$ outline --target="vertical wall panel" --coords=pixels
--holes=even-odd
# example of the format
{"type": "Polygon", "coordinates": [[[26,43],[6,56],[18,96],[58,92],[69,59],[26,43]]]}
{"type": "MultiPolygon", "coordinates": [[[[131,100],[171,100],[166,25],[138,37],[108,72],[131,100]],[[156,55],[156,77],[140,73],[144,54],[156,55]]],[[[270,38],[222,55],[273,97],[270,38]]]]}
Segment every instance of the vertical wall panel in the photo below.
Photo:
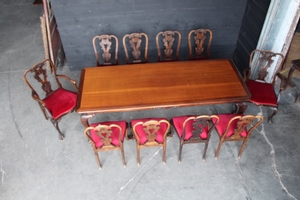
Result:
{"type": "Polygon", "coordinates": [[[233,56],[233,60],[241,74],[244,69],[249,66],[249,60],[251,52],[256,48],[259,38],[265,19],[268,9],[271,0],[264,0],[260,1],[256,0],[248,0],[244,17],[242,23],[238,38],[234,52],[233,56]]]}
{"type": "MultiPolygon", "coordinates": [[[[187,1],[177,0],[168,0],[164,1],[158,0],[92,0],[52,0],[52,5],[57,21],[67,60],[71,69],[77,70],[87,66],[95,66],[95,59],[92,46],[92,39],[94,35],[107,34],[115,34],[121,43],[123,36],[128,33],[137,32],[145,32],[149,37],[149,62],[157,62],[157,52],[155,44],[155,37],[158,32],[168,30],[177,30],[181,32],[182,36],[182,42],[180,54],[180,59],[185,61],[188,57],[187,36],[191,29],[204,28],[212,29],[213,33],[213,38],[211,50],[211,58],[232,58],[247,3],[247,0],[191,0],[187,1]]],[[[120,64],[126,63],[122,44],[119,45],[120,64]]]]}

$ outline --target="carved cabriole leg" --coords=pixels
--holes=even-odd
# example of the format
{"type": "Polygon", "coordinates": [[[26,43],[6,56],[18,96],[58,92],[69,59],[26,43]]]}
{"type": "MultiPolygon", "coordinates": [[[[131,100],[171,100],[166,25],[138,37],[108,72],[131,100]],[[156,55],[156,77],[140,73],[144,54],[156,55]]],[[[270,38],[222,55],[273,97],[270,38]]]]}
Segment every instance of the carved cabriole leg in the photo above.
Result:
{"type": "Polygon", "coordinates": [[[96,160],[98,164],[100,171],[102,168],[102,167],[98,153],[96,151],[94,152],[96,159],[96,160]]]}
{"type": "Polygon", "coordinates": [[[292,86],[291,81],[295,68],[294,64],[290,69],[288,75],[288,77],[286,83],[286,88],[288,86],[292,86]]]}
{"type": "Polygon", "coordinates": [[[54,126],[57,130],[59,134],[59,139],[62,140],[64,139],[64,135],[63,134],[60,130],[58,124],[60,120],[57,120],[51,119],[51,121],[54,126]]]}
{"type": "Polygon", "coordinates": [[[235,109],[234,114],[243,114],[247,108],[248,107],[248,103],[246,102],[237,102],[239,103],[235,103],[235,109]]]}
{"type": "Polygon", "coordinates": [[[82,124],[85,128],[89,127],[88,119],[92,118],[94,115],[95,114],[81,114],[81,115],[80,119],[82,124]]]}
{"type": "Polygon", "coordinates": [[[300,95],[297,95],[299,96],[295,98],[295,102],[293,103],[297,103],[298,100],[300,100],[300,95]]]}
{"type": "Polygon", "coordinates": [[[181,139],[180,142],[179,149],[178,162],[181,163],[181,158],[183,143],[183,139],[181,139]]]}
{"type": "Polygon", "coordinates": [[[276,115],[278,111],[278,108],[276,107],[271,108],[274,110],[274,111],[268,119],[268,123],[271,124],[273,123],[273,119],[272,119],[274,115],[276,115]]]}

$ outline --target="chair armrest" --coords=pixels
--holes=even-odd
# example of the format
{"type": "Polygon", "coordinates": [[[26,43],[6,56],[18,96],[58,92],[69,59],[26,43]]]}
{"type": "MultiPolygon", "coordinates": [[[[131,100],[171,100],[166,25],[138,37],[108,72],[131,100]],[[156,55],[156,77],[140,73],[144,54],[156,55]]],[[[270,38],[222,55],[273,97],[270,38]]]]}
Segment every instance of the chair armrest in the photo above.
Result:
{"type": "Polygon", "coordinates": [[[244,81],[246,84],[249,79],[251,71],[250,68],[245,68],[243,74],[244,72],[244,81]]]}
{"type": "Polygon", "coordinates": [[[38,101],[39,104],[42,104],[40,105],[44,107],[47,105],[44,103],[45,102],[41,100],[38,95],[33,89],[32,91],[32,98],[37,101],[38,101]]]}
{"type": "Polygon", "coordinates": [[[62,78],[67,80],[74,85],[75,88],[78,93],[78,88],[76,84],[76,81],[71,79],[68,77],[64,75],[57,75],[57,78],[62,78]]]}

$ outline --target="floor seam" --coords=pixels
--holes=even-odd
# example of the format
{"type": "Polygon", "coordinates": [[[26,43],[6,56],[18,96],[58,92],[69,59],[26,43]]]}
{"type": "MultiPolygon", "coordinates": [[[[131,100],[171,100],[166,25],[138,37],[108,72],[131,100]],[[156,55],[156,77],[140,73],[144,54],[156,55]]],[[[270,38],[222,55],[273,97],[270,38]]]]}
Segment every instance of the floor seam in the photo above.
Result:
{"type": "MultiPolygon", "coordinates": [[[[290,194],[288,190],[283,183],[281,179],[282,175],[278,172],[276,163],[275,154],[275,150],[273,144],[271,143],[266,135],[264,128],[264,124],[261,124],[262,129],[259,131],[256,128],[255,130],[259,132],[265,139],[266,141],[269,145],[271,149],[270,154],[270,155],[272,159],[272,170],[275,176],[278,180],[280,184],[282,189],[287,193],[288,197],[292,198],[292,199],[296,200],[298,199],[291,194],[290,194]]],[[[263,115],[262,113],[262,109],[263,108],[259,107],[260,109],[260,113],[259,111],[258,115],[263,115]]]]}
{"type": "MultiPolygon", "coordinates": [[[[123,189],[124,190],[130,183],[131,182],[132,182],[137,175],[140,174],[141,171],[147,166],[148,166],[148,164],[159,152],[160,150],[161,152],[162,147],[160,147],[152,156],[150,159],[149,158],[145,165],[142,166],[138,171],[125,185],[120,188],[119,192],[115,195],[114,199],[116,199],[116,197],[120,195],[123,189]]],[[[173,139],[172,138],[168,138],[167,142],[168,144],[169,140],[173,139]]]]}
{"type": "Polygon", "coordinates": [[[240,168],[239,158],[236,158],[234,155],[232,146],[234,145],[230,142],[228,143],[230,146],[230,148],[229,148],[232,155],[232,157],[234,157],[236,162],[235,163],[238,169],[239,174],[242,180],[242,185],[244,189],[247,194],[247,195],[246,199],[250,199],[250,200],[252,199],[246,183],[244,175],[242,173],[241,166],[240,168]]]}

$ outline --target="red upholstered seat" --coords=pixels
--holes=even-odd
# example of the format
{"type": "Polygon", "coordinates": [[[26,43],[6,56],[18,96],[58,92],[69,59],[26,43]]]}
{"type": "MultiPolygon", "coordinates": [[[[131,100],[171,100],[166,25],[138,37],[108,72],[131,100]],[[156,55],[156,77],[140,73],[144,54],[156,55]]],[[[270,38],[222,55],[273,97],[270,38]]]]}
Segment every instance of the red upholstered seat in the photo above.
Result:
{"type": "MultiPolygon", "coordinates": [[[[164,134],[166,131],[168,127],[168,124],[166,123],[161,123],[160,125],[160,129],[158,130],[157,135],[155,139],[158,143],[163,143],[164,141],[164,134]]],[[[139,143],[141,144],[145,144],[147,141],[147,136],[144,130],[144,128],[142,124],[141,124],[136,127],[136,133],[138,134],[140,141],[139,143]]],[[[139,122],[143,122],[143,123],[151,120],[155,120],[157,121],[164,120],[168,120],[165,118],[146,118],[142,119],[139,119],[133,120],[132,119],[131,124],[133,128],[135,124],[139,122]]]]}
{"type": "MultiPolygon", "coordinates": [[[[121,140],[123,143],[124,139],[126,130],[126,121],[109,121],[105,122],[102,122],[94,123],[89,126],[94,127],[95,127],[99,125],[99,124],[103,125],[107,125],[108,126],[112,124],[115,124],[120,126],[122,130],[121,140]]],[[[120,146],[119,141],[119,129],[115,127],[113,127],[111,128],[112,132],[111,136],[110,138],[112,139],[111,144],[115,146],[120,146]]],[[[101,139],[96,133],[93,129],[90,130],[91,134],[91,137],[94,143],[96,148],[101,148],[104,144],[101,140],[101,139]]]]}
{"type": "MultiPolygon", "coordinates": [[[[219,122],[216,126],[217,131],[220,136],[222,136],[225,132],[228,124],[230,120],[234,117],[239,116],[243,116],[243,114],[220,114],[216,116],[220,117],[219,118],[219,122]]],[[[237,127],[237,123],[239,119],[236,119],[235,121],[231,123],[226,136],[227,138],[233,135],[234,131],[237,127]]],[[[242,137],[246,137],[247,135],[247,131],[246,129],[240,134],[242,137]]],[[[213,120],[214,122],[214,119],[213,120]]]]}
{"type": "MultiPolygon", "coordinates": [[[[175,117],[171,120],[173,120],[173,124],[179,137],[181,138],[183,133],[183,129],[184,121],[188,119],[190,117],[197,117],[195,116],[178,116],[180,117],[175,117]]],[[[188,120],[186,124],[186,131],[185,135],[184,140],[189,140],[192,136],[193,135],[192,133],[194,129],[194,128],[193,124],[194,120],[188,120]]],[[[202,139],[207,139],[208,133],[208,126],[207,126],[202,129],[204,131],[198,135],[202,139]]]]}
{"type": "Polygon", "coordinates": [[[74,108],[76,105],[77,94],[73,92],[66,90],[62,88],[59,88],[50,95],[43,100],[45,103],[47,108],[50,112],[55,120],[74,109],[74,108]]]}
{"type": "Polygon", "coordinates": [[[75,81],[64,75],[60,75],[56,74],[56,68],[50,59],[45,59],[45,60],[32,66],[31,68],[25,71],[24,76],[24,80],[31,90],[31,94],[33,99],[38,103],[46,119],[47,120],[51,121],[51,122],[59,133],[59,139],[63,140],[64,134],[60,130],[58,124],[62,117],[67,114],[73,111],[76,105],[78,88],[75,81]],[[64,83],[68,83],[69,85],[73,85],[76,92],[72,92],[64,88],[59,80],[65,80],[64,83]],[[40,86],[36,85],[37,84],[32,85],[34,78],[40,86]]]}
{"type": "MultiPolygon", "coordinates": [[[[263,119],[263,116],[257,115],[259,116],[247,115],[245,116],[241,114],[221,114],[217,115],[219,118],[219,122],[215,127],[219,137],[219,144],[216,151],[215,158],[217,159],[223,142],[242,141],[243,141],[243,143],[240,149],[238,156],[239,157],[241,156],[247,142],[253,130],[262,123],[263,119]]],[[[213,121],[215,121],[214,118],[213,121]]]]}
{"type": "Polygon", "coordinates": [[[244,80],[252,96],[249,100],[251,102],[258,106],[267,106],[272,108],[273,112],[268,119],[268,121],[271,125],[273,122],[273,116],[277,115],[278,109],[278,101],[277,94],[279,95],[282,91],[284,87],[283,86],[284,81],[283,80],[280,72],[283,68],[283,65],[285,60],[284,56],[280,53],[276,53],[268,50],[262,50],[256,49],[251,52],[249,62],[249,67],[244,69],[244,80]],[[275,78],[278,76],[281,80],[281,85],[278,92],[279,93],[275,92],[274,83],[275,85],[275,78]]]}
{"type": "Polygon", "coordinates": [[[138,166],[140,163],[140,150],[141,148],[150,147],[162,147],[163,149],[163,161],[165,164],[166,160],[166,146],[167,142],[166,140],[167,134],[170,128],[170,124],[168,120],[165,118],[146,118],[142,119],[136,119],[131,121],[131,125],[136,141],[137,158],[138,166]]]}
{"type": "Polygon", "coordinates": [[[252,102],[256,104],[273,106],[276,107],[277,105],[277,98],[274,90],[274,86],[271,84],[257,81],[253,80],[248,80],[247,82],[247,86],[252,96],[250,100],[252,102]]]}
{"type": "Polygon", "coordinates": [[[181,116],[173,117],[172,120],[175,129],[179,138],[179,148],[178,161],[181,162],[181,158],[183,146],[184,144],[193,143],[205,143],[203,155],[203,161],[207,160],[206,159],[206,153],[208,146],[211,132],[218,122],[219,120],[218,116],[214,115],[208,116],[210,115],[203,115],[193,116],[189,115],[187,116],[181,116]]]}
{"type": "Polygon", "coordinates": [[[127,125],[126,121],[108,121],[106,122],[100,122],[91,124],[91,125],[84,130],[84,134],[88,139],[89,142],[92,146],[99,168],[101,169],[102,167],[98,153],[101,152],[108,151],[117,150],[121,151],[124,168],[126,165],[124,148],[123,141],[124,143],[124,138],[127,134],[127,125]]]}

